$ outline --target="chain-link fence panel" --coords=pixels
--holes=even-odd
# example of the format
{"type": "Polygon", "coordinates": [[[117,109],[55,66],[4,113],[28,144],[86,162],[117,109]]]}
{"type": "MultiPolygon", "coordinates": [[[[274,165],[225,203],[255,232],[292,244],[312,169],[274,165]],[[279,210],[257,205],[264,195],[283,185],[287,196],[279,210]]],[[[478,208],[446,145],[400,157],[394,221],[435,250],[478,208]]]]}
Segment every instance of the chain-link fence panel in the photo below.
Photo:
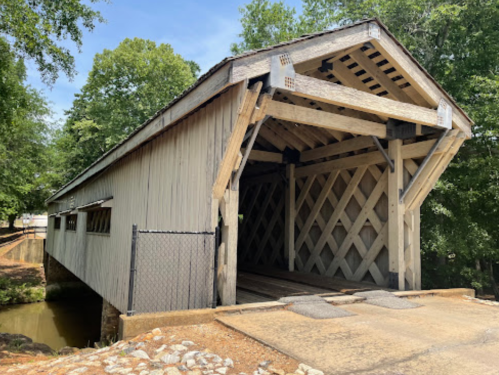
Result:
{"type": "Polygon", "coordinates": [[[135,250],[132,245],[131,281],[130,285],[129,314],[139,313],[208,308],[213,306],[215,255],[215,233],[205,232],[174,232],[139,230],[134,234],[135,250]]]}

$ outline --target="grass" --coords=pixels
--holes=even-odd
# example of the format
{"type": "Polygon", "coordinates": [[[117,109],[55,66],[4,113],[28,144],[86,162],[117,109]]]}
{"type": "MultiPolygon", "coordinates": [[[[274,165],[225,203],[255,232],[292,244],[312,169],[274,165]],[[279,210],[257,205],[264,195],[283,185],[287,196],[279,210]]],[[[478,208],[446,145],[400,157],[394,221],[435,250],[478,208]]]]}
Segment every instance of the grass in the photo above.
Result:
{"type": "Polygon", "coordinates": [[[29,283],[16,284],[10,279],[6,277],[0,277],[0,305],[4,305],[22,303],[29,303],[36,302],[44,300],[45,296],[45,291],[43,287],[39,284],[33,283],[29,283]]]}

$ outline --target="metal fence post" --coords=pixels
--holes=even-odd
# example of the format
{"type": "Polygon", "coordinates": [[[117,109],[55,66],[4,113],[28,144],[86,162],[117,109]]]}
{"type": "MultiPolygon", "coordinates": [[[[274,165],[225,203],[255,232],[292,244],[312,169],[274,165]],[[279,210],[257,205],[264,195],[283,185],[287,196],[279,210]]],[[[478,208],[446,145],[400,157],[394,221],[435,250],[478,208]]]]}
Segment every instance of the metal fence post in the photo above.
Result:
{"type": "Polygon", "coordinates": [[[214,239],[215,243],[214,254],[214,267],[213,278],[214,276],[213,285],[213,297],[212,308],[216,308],[218,299],[217,273],[218,267],[218,253],[220,234],[220,228],[217,226],[215,230],[215,234],[214,239]]]}
{"type": "Polygon", "coordinates": [[[131,316],[134,314],[133,307],[134,280],[136,271],[135,266],[136,251],[137,231],[137,224],[133,224],[132,229],[132,239],[131,252],[130,271],[129,288],[128,303],[127,316],[131,316]]]}

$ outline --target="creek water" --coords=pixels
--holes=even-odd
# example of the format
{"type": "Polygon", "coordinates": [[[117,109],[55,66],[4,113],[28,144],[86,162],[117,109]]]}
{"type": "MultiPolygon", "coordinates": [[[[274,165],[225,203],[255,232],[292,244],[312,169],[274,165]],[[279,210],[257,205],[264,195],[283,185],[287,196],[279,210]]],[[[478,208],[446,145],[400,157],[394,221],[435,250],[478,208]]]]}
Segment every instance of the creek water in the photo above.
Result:
{"type": "Polygon", "coordinates": [[[0,307],[0,332],[15,334],[22,334],[29,337],[34,341],[46,344],[55,350],[68,346],[81,348],[93,345],[94,342],[99,341],[101,318],[102,300],[97,298],[90,298],[78,300],[74,299],[58,301],[4,306],[0,307]]]}

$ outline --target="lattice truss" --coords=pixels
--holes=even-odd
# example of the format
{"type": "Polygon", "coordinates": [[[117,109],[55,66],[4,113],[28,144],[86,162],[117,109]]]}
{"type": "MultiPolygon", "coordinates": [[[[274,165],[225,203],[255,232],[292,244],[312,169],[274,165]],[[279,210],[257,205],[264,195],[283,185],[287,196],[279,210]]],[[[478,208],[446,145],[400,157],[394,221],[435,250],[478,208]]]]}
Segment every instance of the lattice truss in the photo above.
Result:
{"type": "Polygon", "coordinates": [[[345,278],[349,280],[374,282],[379,285],[386,285],[388,281],[388,253],[386,248],[387,226],[387,170],[385,166],[360,167],[352,170],[334,171],[328,174],[314,175],[296,179],[295,230],[295,249],[296,253],[295,264],[297,270],[345,278]]]}
{"type": "MultiPolygon", "coordinates": [[[[335,170],[320,174],[297,177],[295,182],[294,249],[296,270],[388,286],[388,206],[387,191],[389,171],[385,163],[373,165],[366,160],[365,165],[345,170],[335,170]]],[[[284,180],[250,185],[246,186],[245,182],[266,175],[282,175],[287,161],[283,160],[269,163],[249,159],[241,184],[240,213],[243,217],[239,230],[239,262],[258,264],[286,266],[284,257],[285,207],[285,189],[284,180]]],[[[428,108],[433,108],[415,89],[405,77],[397,71],[396,66],[372,46],[353,46],[322,61],[309,61],[294,67],[297,73],[347,86],[379,96],[428,108]]],[[[378,152],[370,137],[270,118],[260,128],[253,150],[266,152],[274,158],[290,151],[300,154],[295,168],[378,152]]],[[[418,186],[413,186],[406,199],[404,219],[404,251],[405,271],[405,289],[420,289],[419,207],[464,140],[455,137],[459,131],[453,130],[448,135],[438,154],[433,157],[420,177],[418,186]]],[[[309,99],[277,90],[272,100],[384,124],[389,120],[384,117],[309,99]]],[[[425,155],[416,158],[404,157],[404,186],[406,186],[425,155]]],[[[414,153],[410,144],[419,143],[414,149],[426,142],[435,142],[437,135],[420,136],[403,141],[403,152],[414,153]]],[[[383,140],[383,148],[389,144],[383,140]]]]}
{"type": "Polygon", "coordinates": [[[265,182],[255,185],[243,186],[241,191],[240,202],[239,217],[238,262],[256,265],[277,266],[281,267],[285,266],[283,249],[284,243],[284,206],[285,202],[284,197],[285,184],[283,179],[274,179],[273,181],[265,182]]]}

